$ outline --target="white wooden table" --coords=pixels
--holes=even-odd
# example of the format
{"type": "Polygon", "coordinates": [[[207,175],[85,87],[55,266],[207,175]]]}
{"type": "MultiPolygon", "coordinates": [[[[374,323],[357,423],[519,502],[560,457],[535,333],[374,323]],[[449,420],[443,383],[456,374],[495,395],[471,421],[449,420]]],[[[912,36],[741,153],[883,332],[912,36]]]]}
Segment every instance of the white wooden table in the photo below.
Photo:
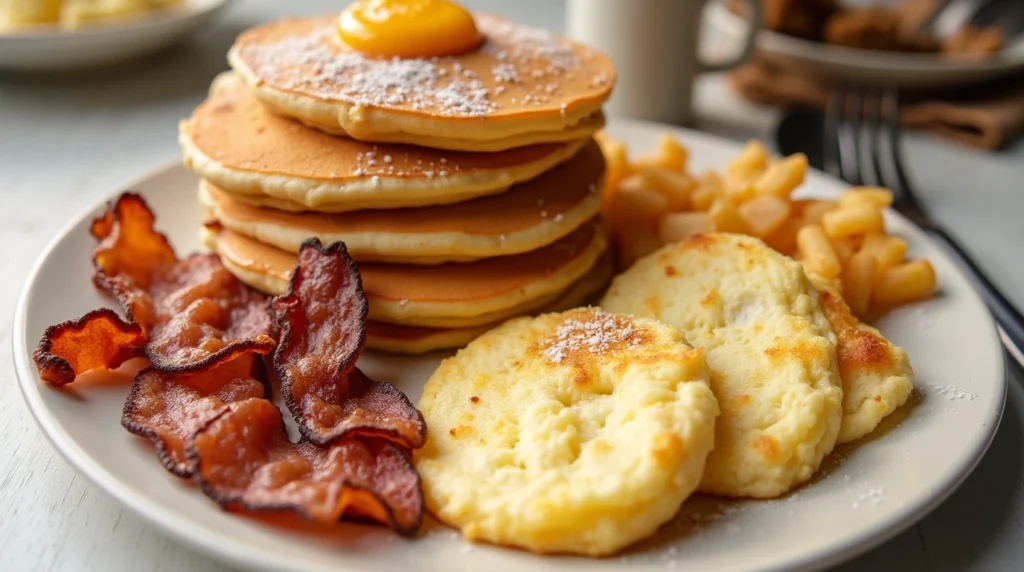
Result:
{"type": "MultiPolygon", "coordinates": [[[[202,98],[212,75],[224,68],[224,53],[236,34],[250,25],[289,13],[315,14],[338,9],[343,2],[242,0],[215,25],[202,31],[175,52],[136,67],[84,81],[0,76],[0,318],[0,570],[195,571],[226,570],[223,565],[172,540],[121,506],[82,478],[56,454],[34,424],[18,392],[11,357],[11,322],[14,305],[27,271],[47,241],[76,212],[134,178],[177,157],[176,125],[202,98]]],[[[1024,375],[1014,372],[1005,417],[991,450],[960,490],[929,517],[881,547],[845,566],[843,570],[1024,570],[1024,375]]],[[[982,265],[1020,307],[1024,307],[1024,265],[1020,259],[1024,238],[1024,144],[997,155],[986,155],[921,138],[910,138],[907,158],[927,204],[964,239],[982,265]]],[[[740,104],[726,92],[720,78],[704,78],[697,97],[707,129],[739,139],[770,136],[772,114],[740,104]]],[[[505,14],[530,24],[561,30],[562,3],[548,0],[465,0],[467,5],[505,14]]]]}

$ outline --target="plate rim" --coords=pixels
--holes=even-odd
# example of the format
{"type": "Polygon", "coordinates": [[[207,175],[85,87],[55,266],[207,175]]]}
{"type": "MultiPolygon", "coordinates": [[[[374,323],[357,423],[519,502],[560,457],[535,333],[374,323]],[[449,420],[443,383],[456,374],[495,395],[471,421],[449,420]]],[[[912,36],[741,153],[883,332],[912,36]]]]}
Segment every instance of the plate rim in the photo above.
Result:
{"type": "MultiPolygon", "coordinates": [[[[75,471],[84,475],[92,484],[112,497],[139,517],[183,544],[199,551],[222,563],[244,566],[251,569],[278,570],[273,564],[228,543],[217,543],[225,535],[197,537],[186,532],[182,517],[153,503],[145,496],[117,486],[118,480],[76,443],[72,437],[55,423],[52,414],[42,401],[39,385],[31,367],[31,351],[25,333],[30,298],[42,267],[75,227],[98,212],[117,195],[145,182],[176,170],[184,169],[179,160],[169,160],[102,195],[68,220],[46,244],[29,270],[16,302],[11,340],[14,369],[21,395],[32,418],[51,445],[75,471]]],[[[787,570],[816,570],[837,565],[870,551],[916,524],[949,498],[973,472],[989,450],[1003,419],[1008,388],[1008,364],[992,315],[986,311],[983,318],[989,327],[989,343],[998,348],[996,369],[1000,371],[998,409],[988,425],[983,444],[957,474],[922,504],[906,512],[880,532],[866,532],[837,544],[826,544],[784,564],[787,570]]],[[[657,122],[614,117],[609,120],[609,128],[671,131],[679,135],[713,145],[741,146],[736,141],[686,128],[657,122]]],[[[850,185],[812,168],[809,172],[815,179],[823,179],[844,187],[850,185]]],[[[908,219],[890,209],[889,214],[916,228],[908,219]]],[[[968,292],[978,306],[985,306],[975,290],[968,292]]],[[[363,572],[367,570],[350,566],[339,570],[347,572],[363,572]]],[[[943,250],[942,256],[950,258],[943,250]]]]}

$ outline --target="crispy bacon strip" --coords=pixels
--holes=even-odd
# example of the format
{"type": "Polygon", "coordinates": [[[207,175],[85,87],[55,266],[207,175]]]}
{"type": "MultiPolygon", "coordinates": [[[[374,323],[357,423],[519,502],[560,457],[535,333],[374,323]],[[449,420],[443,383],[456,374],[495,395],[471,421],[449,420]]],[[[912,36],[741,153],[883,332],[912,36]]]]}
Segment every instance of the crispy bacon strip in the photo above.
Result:
{"type": "Polygon", "coordinates": [[[367,307],[358,273],[342,244],[323,247],[317,240],[303,245],[289,295],[276,300],[275,310],[284,343],[273,359],[288,403],[306,437],[298,443],[289,442],[280,411],[266,398],[269,388],[261,358],[276,348],[270,303],[229,274],[215,255],[197,255],[178,261],[165,236],[154,230],[154,216],[140,196],[125,193],[92,223],[91,232],[99,242],[94,254],[94,284],[117,299],[128,318],[124,321],[109,309],[92,312],[81,319],[48,329],[35,356],[42,376],[51,384],[69,383],[83,370],[116,366],[133,355],[147,355],[152,365],[137,376],[123,410],[122,426],[154,442],[163,465],[175,475],[195,477],[205,493],[223,506],[259,510],[293,510],[316,522],[334,522],[345,516],[376,519],[403,534],[413,534],[421,523],[424,505],[421,483],[406,449],[422,446],[427,431],[423,418],[406,397],[391,385],[372,381],[354,366],[364,344],[367,307]]]}
{"type": "Polygon", "coordinates": [[[341,439],[321,448],[305,440],[289,443],[280,411],[267,399],[249,399],[231,404],[222,414],[196,433],[187,446],[188,457],[194,464],[196,477],[203,491],[225,508],[255,511],[293,510],[310,520],[322,523],[335,523],[346,513],[367,517],[389,525],[400,534],[411,535],[417,530],[422,519],[424,503],[419,477],[404,451],[390,442],[379,440],[341,439]]]}
{"type": "Polygon", "coordinates": [[[288,294],[274,299],[273,308],[281,333],[280,342],[274,356],[274,365],[280,379],[284,399],[305,438],[316,444],[325,444],[340,438],[357,436],[387,439],[410,449],[421,447],[426,440],[426,425],[422,416],[405,395],[389,384],[372,380],[355,367],[366,337],[367,302],[363,293],[359,273],[341,242],[324,247],[316,238],[302,244],[288,294]]]}
{"type": "Polygon", "coordinates": [[[78,319],[65,322],[48,327],[42,337],[33,356],[41,377],[45,382],[55,386],[61,386],[72,382],[79,374],[96,369],[115,369],[128,360],[144,354],[145,335],[138,324],[125,322],[112,309],[99,309],[88,313],[78,319]]]}
{"type": "Polygon", "coordinates": [[[186,442],[197,431],[226,410],[229,404],[251,398],[268,397],[268,386],[261,358],[255,353],[213,367],[209,370],[189,375],[171,374],[148,368],[137,375],[123,409],[122,424],[129,432],[150,439],[156,447],[159,459],[170,472],[181,477],[190,477],[194,470],[185,453],[186,442]]]}
{"type": "Polygon", "coordinates": [[[147,335],[146,354],[156,369],[167,372],[188,373],[206,370],[215,365],[249,352],[269,354],[275,346],[271,333],[273,326],[268,305],[263,295],[247,287],[225,269],[217,256],[208,254],[195,255],[179,261],[164,235],[154,229],[155,217],[141,197],[132,193],[125,193],[91,224],[91,232],[99,242],[94,254],[94,284],[117,299],[129,320],[139,325],[147,335]]]}
{"type": "Polygon", "coordinates": [[[118,300],[127,317],[127,322],[108,309],[93,311],[80,318],[46,329],[34,356],[40,375],[46,382],[56,385],[71,383],[79,373],[96,368],[114,369],[130,357],[146,355],[156,369],[166,372],[191,373],[208,370],[216,365],[250,353],[269,354],[275,346],[269,304],[263,295],[248,288],[226,270],[215,255],[197,255],[178,261],[165,236],[154,230],[154,215],[140,196],[126,192],[109,206],[106,212],[92,222],[91,231],[99,243],[94,252],[94,283],[118,300]]]}

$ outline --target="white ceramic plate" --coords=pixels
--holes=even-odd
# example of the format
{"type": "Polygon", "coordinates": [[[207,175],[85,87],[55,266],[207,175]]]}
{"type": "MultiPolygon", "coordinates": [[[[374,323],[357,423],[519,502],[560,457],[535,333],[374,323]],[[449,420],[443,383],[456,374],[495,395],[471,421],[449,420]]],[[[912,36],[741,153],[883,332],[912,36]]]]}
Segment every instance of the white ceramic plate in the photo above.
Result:
{"type": "MultiPolygon", "coordinates": [[[[990,59],[976,62],[943,58],[937,55],[864,50],[815,42],[767,30],[758,32],[757,48],[764,56],[783,60],[816,76],[845,82],[917,88],[966,85],[1004,77],[1024,69],[1024,37],[1019,37],[990,59]]],[[[737,42],[742,41],[747,26],[743,18],[731,12],[721,2],[712,2],[707,7],[707,18],[715,28],[737,42]]]]}
{"type": "Polygon", "coordinates": [[[182,6],[116,23],[94,25],[72,30],[63,29],[57,26],[0,32],[0,70],[24,72],[51,72],[110,65],[141,57],[167,47],[210,19],[229,4],[231,0],[187,0],[182,6]]]}
{"type": "MultiPolygon", "coordinates": [[[[130,381],[53,390],[40,383],[30,356],[45,327],[110,303],[90,286],[92,240],[87,237],[87,222],[102,209],[99,204],[71,222],[49,246],[30,275],[17,308],[14,329],[15,362],[24,396],[40,427],[71,464],[118,500],[182,541],[244,568],[386,572],[474,570],[531,571],[651,571],[672,568],[722,571],[820,568],[847,559],[893,536],[932,510],[963,481],[984,453],[998,425],[1005,397],[1004,359],[992,323],[984,307],[947,257],[902,217],[888,216],[889,227],[910,242],[910,255],[929,257],[937,269],[942,296],[892,313],[879,326],[890,338],[907,347],[918,376],[918,392],[881,434],[864,443],[837,451],[824,475],[784,499],[768,502],[723,502],[707,498],[690,499],[677,519],[652,539],[622,556],[599,560],[565,557],[542,557],[518,551],[465,543],[454,532],[428,520],[421,538],[407,541],[379,527],[343,524],[328,528],[276,523],[222,512],[198,491],[163,470],[149,446],[120,427],[121,410],[130,381]]],[[[180,254],[196,248],[201,209],[193,199],[196,177],[178,166],[159,171],[132,186],[148,199],[180,254]]],[[[359,365],[376,378],[393,382],[417,402],[423,384],[438,362],[438,356],[407,358],[366,354],[359,365]]],[[[690,146],[694,168],[721,167],[740,150],[738,145],[677,128],[676,133],[690,146]]],[[[638,150],[653,149],[658,135],[670,127],[615,120],[609,130],[638,150]]],[[[818,194],[837,194],[843,186],[823,175],[811,174],[807,188],[818,194]]]]}

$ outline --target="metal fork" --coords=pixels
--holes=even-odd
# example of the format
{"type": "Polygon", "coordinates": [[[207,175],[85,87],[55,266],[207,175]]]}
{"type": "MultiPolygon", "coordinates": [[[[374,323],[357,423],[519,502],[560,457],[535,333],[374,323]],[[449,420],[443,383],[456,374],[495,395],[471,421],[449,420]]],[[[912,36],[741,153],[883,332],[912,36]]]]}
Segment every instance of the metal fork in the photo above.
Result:
{"type": "Polygon", "coordinates": [[[905,173],[900,148],[899,100],[897,92],[891,90],[858,92],[837,90],[830,94],[824,125],[824,166],[826,171],[854,185],[882,186],[890,189],[895,197],[893,208],[902,214],[926,232],[951,254],[971,280],[994,316],[1004,345],[1017,362],[1024,366],[1024,318],[986,276],[956,240],[931,218],[918,201],[905,173]]]}

